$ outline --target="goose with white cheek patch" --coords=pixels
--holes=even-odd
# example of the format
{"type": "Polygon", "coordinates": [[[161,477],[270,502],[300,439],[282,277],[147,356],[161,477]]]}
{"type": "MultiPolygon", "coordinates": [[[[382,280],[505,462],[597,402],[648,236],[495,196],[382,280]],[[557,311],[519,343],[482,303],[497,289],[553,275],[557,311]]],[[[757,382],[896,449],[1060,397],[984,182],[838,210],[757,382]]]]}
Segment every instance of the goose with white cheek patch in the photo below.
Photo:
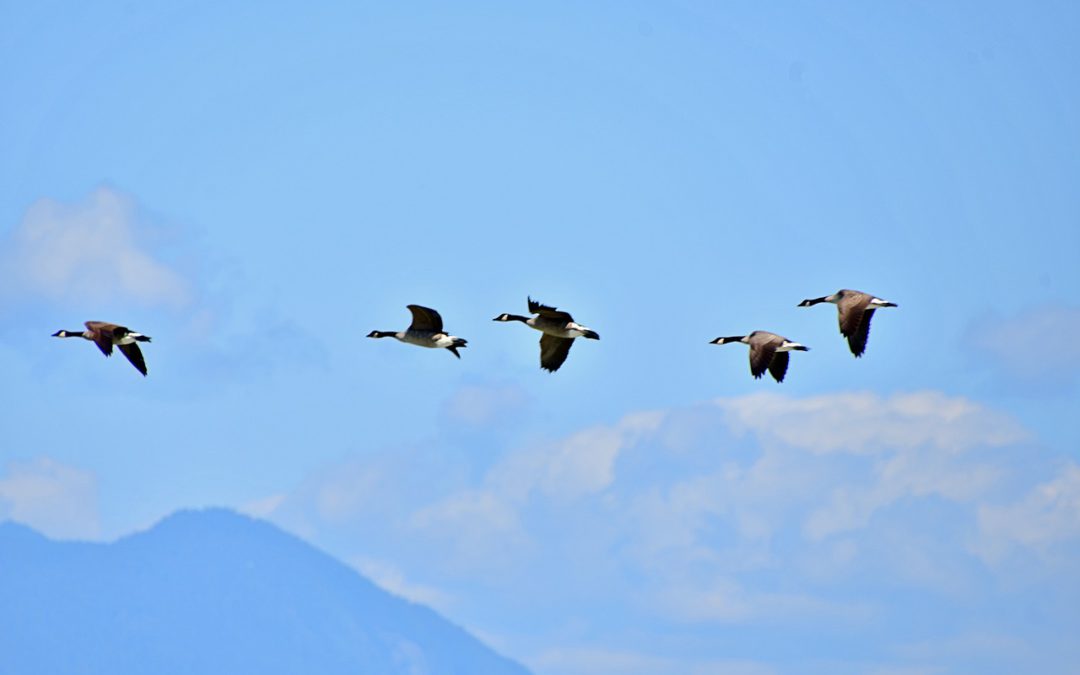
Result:
{"type": "Polygon", "coordinates": [[[404,343],[428,348],[445,348],[460,360],[458,349],[467,347],[467,340],[451,335],[444,331],[442,318],[436,310],[417,305],[407,305],[412,315],[412,324],[404,331],[373,331],[366,336],[370,338],[394,338],[404,343]]]}
{"type": "Polygon", "coordinates": [[[847,289],[843,289],[834,294],[818,298],[804,300],[797,306],[807,307],[825,302],[837,305],[840,332],[847,339],[850,350],[857,359],[865,353],[872,318],[876,310],[881,308],[898,307],[895,303],[890,302],[863,292],[847,289]]]}
{"type": "Polygon", "coordinates": [[[749,345],[749,357],[751,373],[755,379],[761,378],[766,371],[779,383],[783,381],[789,364],[789,351],[809,351],[808,347],[773,333],[765,331],[754,331],[748,335],[742,336],[718,337],[709,343],[720,345],[737,342],[749,345]]]}
{"type": "Polygon", "coordinates": [[[492,320],[502,322],[519,321],[532,328],[543,333],[540,339],[540,360],[541,368],[550,372],[556,372],[565,361],[575,339],[580,337],[599,341],[599,335],[591,329],[575,322],[569,313],[534,301],[530,298],[527,299],[529,312],[536,316],[528,317],[506,313],[502,314],[492,320]]]}
{"type": "Polygon", "coordinates": [[[111,356],[114,345],[118,348],[128,360],[143,376],[147,376],[147,369],[144,358],[137,342],[151,342],[151,337],[130,330],[126,327],[110,323],[98,321],[88,321],[84,323],[86,330],[80,331],[59,330],[51,337],[66,338],[82,338],[95,343],[102,353],[107,357],[111,356]]]}

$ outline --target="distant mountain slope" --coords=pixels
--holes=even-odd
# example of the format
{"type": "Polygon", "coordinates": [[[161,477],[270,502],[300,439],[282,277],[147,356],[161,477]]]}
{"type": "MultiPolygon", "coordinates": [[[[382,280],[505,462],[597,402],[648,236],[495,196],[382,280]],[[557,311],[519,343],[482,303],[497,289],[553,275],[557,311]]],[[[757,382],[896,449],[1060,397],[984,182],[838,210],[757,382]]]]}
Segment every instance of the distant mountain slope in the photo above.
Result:
{"type": "Polygon", "coordinates": [[[526,668],[500,656],[429,609],[388,594],[351,569],[270,524],[221,509],[175,513],[150,530],[109,544],[53,542],[20,525],[0,523],[0,674],[159,675],[271,675],[298,674],[325,675],[526,675],[526,668]]]}

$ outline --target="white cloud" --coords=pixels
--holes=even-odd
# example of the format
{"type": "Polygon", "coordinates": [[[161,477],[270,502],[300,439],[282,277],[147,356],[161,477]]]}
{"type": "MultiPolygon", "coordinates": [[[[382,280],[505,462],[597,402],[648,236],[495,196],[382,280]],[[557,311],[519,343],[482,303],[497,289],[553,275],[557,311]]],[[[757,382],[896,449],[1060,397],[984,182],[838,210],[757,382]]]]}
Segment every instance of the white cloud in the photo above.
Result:
{"type": "Polygon", "coordinates": [[[274,513],[282,504],[286,498],[286,494],[282,493],[272,495],[247,502],[238,507],[239,511],[256,518],[266,518],[271,517],[274,513]]]}
{"type": "Polygon", "coordinates": [[[131,301],[147,306],[182,307],[190,302],[190,286],[180,275],[152,254],[140,239],[147,229],[139,220],[134,202],[130,197],[108,187],[100,187],[81,203],[70,205],[43,198],[31,206],[2,249],[4,284],[10,292],[38,297],[57,302],[99,303],[118,300],[131,301]]]}
{"type": "Polygon", "coordinates": [[[755,593],[747,591],[742,585],[730,579],[720,578],[706,584],[665,588],[656,594],[656,603],[659,609],[679,621],[739,623],[764,620],[774,620],[781,616],[787,621],[799,616],[806,617],[827,618],[849,622],[867,618],[870,613],[865,607],[848,606],[829,602],[804,594],[786,593],[755,593]]]}
{"type": "Polygon", "coordinates": [[[51,537],[65,539],[92,539],[100,535],[100,522],[98,512],[98,489],[96,476],[91,472],[60,463],[47,457],[40,457],[29,461],[14,461],[7,464],[6,475],[0,478],[0,519],[9,518],[27,525],[51,537]]]}
{"type": "Polygon", "coordinates": [[[978,516],[980,527],[989,539],[981,549],[989,558],[996,559],[1009,548],[1016,546],[1026,547],[1044,553],[1048,552],[1057,545],[1069,541],[1080,542],[1080,465],[1069,463],[1051,480],[1036,486],[1020,500],[1012,504],[1002,505],[985,504],[979,507],[978,516]]]}
{"type": "MultiPolygon", "coordinates": [[[[366,555],[399,562],[455,597],[455,613],[489,616],[491,599],[516,616],[525,615],[546,644],[585,645],[569,649],[546,649],[532,664],[547,673],[700,672],[740,665],[707,658],[668,659],[661,648],[627,652],[592,648],[603,641],[606,620],[617,614],[621,625],[650,626],[667,635],[702,635],[722,624],[747,631],[754,627],[826,624],[856,631],[869,621],[883,627],[906,616],[892,607],[894,589],[916,590],[923,603],[938,595],[956,602],[939,606],[954,618],[966,598],[985,596],[987,579],[1002,572],[986,566],[978,552],[988,539],[1037,548],[1076,534],[1077,475],[1071,470],[1037,488],[1028,456],[1040,448],[1012,417],[969,400],[932,391],[889,395],[851,393],[795,398],[768,394],[721,400],[683,409],[630,414],[612,424],[592,426],[551,441],[499,452],[487,469],[454,472],[436,462],[454,454],[436,446],[427,457],[395,454],[396,462],[356,458],[323,473],[275,511],[275,518],[303,502],[314,533],[341,541],[362,538],[366,555]],[[560,632],[570,621],[577,625],[568,637],[560,632]],[[478,597],[485,597],[485,612],[475,612],[478,597]],[[573,618],[552,608],[575,608],[573,618]]],[[[376,567],[386,586],[409,592],[410,583],[376,567]]],[[[507,638],[511,652],[527,653],[519,638],[507,638]]],[[[892,665],[918,669],[934,660],[892,665]]]]}
{"type": "Polygon", "coordinates": [[[407,524],[414,530],[421,533],[428,541],[437,542],[439,557],[447,563],[452,563],[456,569],[502,571],[516,566],[529,551],[530,541],[520,521],[517,508],[498,496],[482,490],[468,490],[454,495],[416,511],[407,524]]]}
{"type": "Polygon", "coordinates": [[[957,462],[952,455],[934,450],[915,448],[902,452],[896,452],[886,459],[867,467],[865,482],[847,482],[832,489],[828,502],[815,509],[808,517],[804,526],[805,535],[815,540],[867,526],[875,512],[906,497],[923,497],[935,495],[955,502],[968,503],[985,494],[995,483],[1002,471],[994,465],[971,462],[957,462]]]}
{"type": "Polygon", "coordinates": [[[903,449],[927,446],[950,453],[963,452],[975,446],[996,447],[1018,442],[1027,436],[1022,428],[1009,417],[994,413],[967,399],[948,396],[940,392],[928,391],[896,395],[886,398],[866,391],[795,399],[775,394],[761,394],[717,401],[717,405],[727,413],[729,422],[735,430],[753,431],[763,443],[776,442],[818,453],[872,454],[887,449],[903,449]]]}
{"type": "Polygon", "coordinates": [[[596,426],[575,433],[562,440],[537,446],[513,453],[491,470],[486,479],[488,489],[515,501],[524,501],[535,489],[550,498],[571,499],[599,492],[610,486],[614,479],[615,463],[621,451],[658,428],[663,419],[663,413],[644,412],[627,415],[613,426],[596,426]]]}
{"type": "Polygon", "coordinates": [[[385,561],[363,556],[354,556],[350,561],[353,567],[374,583],[387,591],[416,603],[427,605],[443,612],[447,612],[452,607],[452,600],[450,595],[436,588],[410,582],[399,568],[385,561]]]}

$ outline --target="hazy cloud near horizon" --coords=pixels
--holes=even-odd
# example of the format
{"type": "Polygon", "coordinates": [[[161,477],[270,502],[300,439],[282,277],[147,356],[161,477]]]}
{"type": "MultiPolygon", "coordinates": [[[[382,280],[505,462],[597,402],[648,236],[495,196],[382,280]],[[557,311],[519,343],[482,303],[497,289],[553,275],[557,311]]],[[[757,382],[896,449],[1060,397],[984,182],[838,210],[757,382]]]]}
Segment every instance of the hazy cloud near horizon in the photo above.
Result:
{"type": "Polygon", "coordinates": [[[0,521],[10,519],[29,526],[50,537],[60,539],[94,539],[100,536],[100,525],[97,477],[93,472],[64,464],[45,456],[40,456],[29,460],[7,462],[0,474],[0,521]]]}
{"type": "MultiPolygon", "coordinates": [[[[566,437],[509,450],[478,477],[429,471],[424,479],[409,474],[423,461],[353,458],[274,502],[266,517],[359,560],[395,560],[393,571],[382,576],[404,593],[411,585],[431,597],[453,597],[458,614],[469,626],[472,594],[504,595],[554,631],[564,617],[543,610],[554,596],[577,607],[592,639],[570,638],[563,652],[547,651],[542,659],[554,662],[589,649],[624,650],[626,637],[590,622],[589,614],[627,602],[628,612],[682,625],[689,635],[714,622],[736,626],[801,625],[823,620],[852,628],[873,617],[890,625],[906,612],[893,595],[903,589],[936,598],[953,631],[960,629],[967,602],[977,603],[977,580],[988,575],[1005,584],[1041,585],[1048,570],[1080,562],[1080,468],[1068,459],[1048,455],[1012,417],[961,397],[924,391],[890,396],[859,392],[803,397],[763,394],[720,399],[692,407],[630,414],[614,424],[589,427],[566,437]],[[404,485],[403,494],[386,493],[389,485],[404,485]],[[856,601],[849,592],[852,586],[864,588],[856,601]]],[[[1024,631],[1004,619],[1000,631],[1024,631]]],[[[1080,588],[1053,590],[1072,598],[1080,588]]],[[[476,630],[497,633],[497,627],[480,624],[476,630]]],[[[1008,591],[992,601],[1008,602],[1008,591]]]]}

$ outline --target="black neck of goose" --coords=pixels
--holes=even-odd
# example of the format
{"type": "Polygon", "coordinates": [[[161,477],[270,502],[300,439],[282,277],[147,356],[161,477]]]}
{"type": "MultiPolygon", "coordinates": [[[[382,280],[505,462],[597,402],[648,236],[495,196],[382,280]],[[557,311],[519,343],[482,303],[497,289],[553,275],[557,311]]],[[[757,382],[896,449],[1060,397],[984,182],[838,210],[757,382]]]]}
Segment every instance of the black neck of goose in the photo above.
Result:
{"type": "Polygon", "coordinates": [[[812,306],[817,304],[822,303],[827,301],[827,296],[814,299],[807,299],[800,303],[800,306],[812,306]]]}
{"type": "Polygon", "coordinates": [[[726,344],[736,342],[740,342],[747,336],[729,336],[718,338],[716,341],[717,344],[726,344]]]}
{"type": "Polygon", "coordinates": [[[523,322],[527,322],[529,318],[523,316],[511,314],[507,314],[507,320],[511,320],[523,322]]]}
{"type": "Polygon", "coordinates": [[[396,333],[391,331],[373,331],[367,336],[374,338],[380,338],[395,337],[396,333]]]}
{"type": "Polygon", "coordinates": [[[85,337],[84,331],[68,331],[62,330],[57,333],[55,337],[74,338],[80,338],[85,337]]]}

